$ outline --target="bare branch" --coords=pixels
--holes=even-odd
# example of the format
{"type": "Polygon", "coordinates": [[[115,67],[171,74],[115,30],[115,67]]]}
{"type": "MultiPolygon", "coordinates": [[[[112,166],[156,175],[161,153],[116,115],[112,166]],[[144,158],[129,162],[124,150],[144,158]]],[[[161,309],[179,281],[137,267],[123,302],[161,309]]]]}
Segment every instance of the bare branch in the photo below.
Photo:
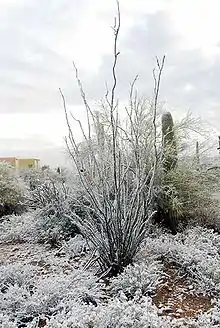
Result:
{"type": "Polygon", "coordinates": [[[77,81],[81,94],[82,99],[84,103],[86,109],[87,119],[88,131],[89,141],[91,138],[91,129],[90,114],[94,120],[92,109],[91,111],[91,109],[86,98],[86,95],[84,91],[83,86],[78,74],[78,70],[73,60],[73,66],[75,70],[75,74],[77,81]]]}

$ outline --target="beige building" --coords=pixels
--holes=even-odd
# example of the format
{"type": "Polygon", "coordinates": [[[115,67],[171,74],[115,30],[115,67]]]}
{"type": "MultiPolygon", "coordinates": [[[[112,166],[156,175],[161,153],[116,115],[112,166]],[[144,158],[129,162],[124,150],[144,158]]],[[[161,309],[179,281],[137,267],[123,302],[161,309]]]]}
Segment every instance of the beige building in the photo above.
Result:
{"type": "Polygon", "coordinates": [[[40,160],[35,158],[25,158],[7,157],[0,157],[0,162],[5,162],[16,168],[39,168],[40,160]]]}
{"type": "Polygon", "coordinates": [[[0,157],[0,162],[4,162],[9,164],[14,167],[18,167],[18,159],[15,157],[0,157]]]}

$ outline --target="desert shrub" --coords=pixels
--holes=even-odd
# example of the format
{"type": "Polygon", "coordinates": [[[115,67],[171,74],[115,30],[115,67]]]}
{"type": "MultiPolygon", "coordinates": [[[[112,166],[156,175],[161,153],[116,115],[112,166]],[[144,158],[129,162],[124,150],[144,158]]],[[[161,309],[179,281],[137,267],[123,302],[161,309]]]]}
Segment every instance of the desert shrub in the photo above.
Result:
{"type": "Polygon", "coordinates": [[[0,217],[14,213],[18,213],[22,211],[23,209],[23,200],[24,186],[16,173],[15,169],[9,165],[5,163],[0,163],[0,217]]]}
{"type": "Polygon", "coordinates": [[[109,288],[110,292],[115,295],[119,295],[122,291],[127,299],[132,299],[139,294],[140,295],[153,295],[155,291],[157,286],[161,281],[163,276],[161,264],[155,260],[149,260],[145,262],[138,264],[136,263],[125,268],[124,272],[119,276],[111,280],[109,288]]]}
{"type": "Polygon", "coordinates": [[[37,231],[36,226],[37,222],[36,224],[35,216],[33,212],[26,212],[20,215],[11,215],[4,219],[0,224],[0,243],[19,243],[31,241],[36,241],[38,237],[39,231],[37,231]]]}
{"type": "Polygon", "coordinates": [[[24,170],[20,172],[21,177],[23,178],[27,186],[26,198],[25,198],[27,206],[34,209],[44,208],[52,203],[65,201],[70,194],[70,187],[67,183],[67,177],[64,173],[60,174],[55,171],[48,169],[44,170],[36,169],[30,169],[28,170],[24,170]]]}
{"type": "Polygon", "coordinates": [[[158,203],[163,212],[164,216],[168,215],[169,219],[174,221],[170,223],[172,228],[176,233],[177,226],[181,227],[189,223],[194,225],[198,223],[214,227],[218,230],[219,202],[213,198],[213,194],[216,190],[217,186],[217,176],[212,171],[202,170],[198,170],[197,166],[189,160],[187,164],[186,161],[179,161],[178,167],[165,173],[161,190],[162,191],[158,198],[158,203]]]}
{"type": "Polygon", "coordinates": [[[141,328],[150,327],[154,328],[158,327],[162,328],[169,327],[176,327],[171,323],[171,319],[167,318],[163,318],[158,316],[156,307],[152,305],[152,302],[150,298],[144,297],[142,302],[130,301],[123,302],[116,298],[105,305],[96,308],[92,307],[79,306],[78,304],[73,302],[71,307],[68,311],[64,311],[47,322],[49,328],[73,327],[82,328],[109,328],[107,327],[116,328],[141,328]]]}
{"type": "Polygon", "coordinates": [[[71,213],[69,215],[66,208],[64,210],[61,206],[57,211],[57,203],[54,207],[50,206],[49,208],[42,209],[35,212],[35,222],[36,220],[35,228],[38,236],[37,241],[43,243],[49,243],[50,245],[55,247],[59,245],[63,239],[67,240],[67,239],[71,238],[80,233],[80,231],[77,225],[73,220],[71,213]]]}
{"type": "Polygon", "coordinates": [[[164,223],[166,227],[169,227],[174,234],[180,229],[184,227],[187,223],[194,224],[205,224],[217,228],[219,215],[219,203],[213,199],[213,193],[219,189],[219,174],[214,170],[207,169],[204,165],[201,165],[201,153],[204,158],[208,158],[208,149],[205,148],[206,142],[199,144],[196,138],[204,139],[206,141],[210,132],[207,128],[204,123],[188,114],[181,121],[173,123],[172,115],[166,111],[162,116],[162,147],[163,171],[158,182],[157,190],[155,200],[157,207],[157,220],[164,223]]]}
{"type": "Polygon", "coordinates": [[[35,270],[34,266],[29,265],[11,264],[7,264],[9,265],[1,266],[0,279],[0,289],[2,293],[5,293],[10,286],[16,286],[20,287],[25,285],[26,287],[30,286],[31,282],[31,278],[33,277],[35,270]]]}
{"type": "Polygon", "coordinates": [[[220,238],[218,233],[214,233],[212,229],[206,229],[200,226],[192,228],[188,228],[184,232],[178,233],[174,236],[163,231],[156,231],[153,235],[146,238],[145,244],[143,250],[147,249],[149,253],[156,255],[160,258],[166,259],[167,261],[176,263],[181,269],[186,271],[197,286],[197,291],[208,293],[215,293],[220,291],[220,256],[219,252],[220,248],[220,238]]]}
{"type": "Polygon", "coordinates": [[[43,170],[31,170],[22,172],[22,175],[28,187],[25,199],[25,201],[28,208],[36,210],[35,212],[36,228],[39,233],[39,237],[38,240],[42,240],[42,242],[48,242],[52,245],[56,245],[64,238],[73,237],[75,234],[80,232],[73,218],[72,212],[74,207],[73,196],[73,189],[69,180],[67,173],[62,171],[57,172],[49,169],[43,170]]]}
{"type": "Polygon", "coordinates": [[[151,299],[145,296],[141,302],[131,301],[127,302],[123,302],[118,299],[114,299],[106,305],[97,308],[81,306],[79,307],[77,303],[73,302],[72,307],[69,311],[64,311],[55,316],[48,321],[47,326],[50,328],[66,328],[70,327],[85,328],[144,328],[148,327],[155,328],[168,328],[193,327],[198,328],[205,327],[209,328],[218,327],[220,317],[219,316],[219,306],[214,306],[212,310],[207,313],[200,314],[196,319],[192,318],[172,319],[167,316],[165,317],[159,315],[156,307],[152,303],[151,299]]]}
{"type": "Polygon", "coordinates": [[[104,328],[112,327],[113,328],[126,328],[133,327],[131,328],[160,327],[164,327],[169,326],[169,319],[164,319],[158,316],[157,311],[150,298],[145,297],[142,302],[139,303],[134,301],[124,302],[117,300],[111,301],[106,308],[103,308],[98,317],[98,321],[96,326],[99,328],[103,327],[104,328]]]}
{"type": "Polygon", "coordinates": [[[81,153],[77,146],[75,147],[73,142],[70,150],[75,162],[84,192],[84,198],[86,202],[81,203],[84,214],[82,218],[75,210],[75,216],[77,221],[80,225],[80,229],[100,255],[100,272],[110,275],[115,275],[120,272],[122,272],[124,267],[131,263],[142,241],[149,226],[149,222],[154,214],[153,193],[155,182],[160,171],[159,164],[154,155],[154,144],[156,141],[152,138],[152,134],[155,128],[153,124],[154,114],[146,106],[144,101],[137,110],[130,117],[131,122],[126,122],[132,132],[124,132],[119,129],[118,122],[117,140],[111,141],[112,134],[107,131],[111,129],[110,118],[106,112],[105,129],[102,129],[102,140],[100,141],[99,129],[103,127],[104,123],[99,122],[99,125],[95,127],[94,135],[90,141],[85,140],[87,147],[87,157],[81,153]],[[132,135],[134,129],[136,137],[132,135]],[[112,145],[115,150],[112,150],[112,145]],[[129,133],[131,138],[128,137],[129,133]]]}
{"type": "Polygon", "coordinates": [[[102,285],[96,282],[96,277],[90,273],[88,273],[81,271],[73,271],[71,275],[67,276],[64,275],[60,276],[55,275],[48,277],[40,277],[37,279],[32,279],[35,274],[35,268],[32,266],[23,266],[15,264],[2,266],[2,274],[0,277],[1,288],[0,293],[0,311],[2,315],[7,316],[12,321],[16,322],[17,324],[26,318],[31,318],[30,321],[43,315],[50,317],[62,312],[64,308],[66,311],[71,310],[72,302],[76,302],[79,308],[87,304],[86,300],[91,300],[91,304],[93,307],[99,303],[102,297],[102,285]]]}
{"type": "Polygon", "coordinates": [[[51,215],[41,209],[42,210],[31,211],[24,213],[21,215],[16,215],[8,216],[5,220],[0,223],[0,243],[13,243],[20,242],[43,243],[48,244],[53,247],[61,246],[60,245],[65,238],[67,240],[79,233],[79,229],[72,220],[71,218],[67,217],[65,212],[62,216],[51,215]]]}
{"type": "Polygon", "coordinates": [[[88,244],[85,239],[82,235],[76,235],[75,237],[65,242],[64,241],[61,251],[62,253],[63,251],[68,258],[73,258],[77,256],[80,256],[86,253],[89,249],[90,248],[88,244]]]}

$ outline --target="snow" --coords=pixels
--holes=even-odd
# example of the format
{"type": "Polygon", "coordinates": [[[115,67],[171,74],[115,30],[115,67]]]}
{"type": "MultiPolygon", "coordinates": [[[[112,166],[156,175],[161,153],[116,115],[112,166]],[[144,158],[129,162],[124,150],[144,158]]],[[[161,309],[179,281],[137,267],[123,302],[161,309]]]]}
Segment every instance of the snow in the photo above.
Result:
{"type": "MultiPolygon", "coordinates": [[[[79,235],[63,242],[59,249],[50,249],[48,245],[36,243],[31,234],[32,214],[28,213],[15,219],[25,225],[26,219],[30,220],[30,230],[17,228],[12,235],[13,226],[7,221],[1,223],[0,228],[1,269],[0,274],[0,325],[4,328],[24,327],[24,320],[27,328],[35,328],[39,320],[45,317],[47,323],[46,327],[53,328],[69,327],[82,328],[140,328],[150,327],[154,328],[179,327],[220,327],[220,304],[218,300],[220,289],[220,236],[211,230],[200,227],[194,227],[174,236],[157,228],[153,233],[146,238],[133,264],[125,268],[122,274],[107,280],[103,279],[99,280],[96,275],[97,265],[85,266],[93,254],[83,237],[79,235]],[[180,318],[172,318],[167,311],[167,315],[160,315],[164,312],[163,303],[160,309],[154,304],[153,296],[166,275],[164,268],[165,261],[177,263],[180,272],[187,272],[192,292],[203,293],[212,297],[212,308],[207,312],[198,314],[196,318],[181,318],[181,308],[178,311],[180,318]],[[17,233],[23,239],[23,243],[18,243],[18,238],[12,239],[17,233]]],[[[10,217],[13,222],[16,217],[10,217]]]]}

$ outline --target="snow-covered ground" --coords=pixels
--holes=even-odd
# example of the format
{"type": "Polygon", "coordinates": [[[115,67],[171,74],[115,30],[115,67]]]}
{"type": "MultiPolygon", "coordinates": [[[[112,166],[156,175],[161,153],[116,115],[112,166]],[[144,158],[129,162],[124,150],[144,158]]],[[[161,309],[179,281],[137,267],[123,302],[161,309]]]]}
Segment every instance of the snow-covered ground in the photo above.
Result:
{"type": "Polygon", "coordinates": [[[83,238],[79,235],[65,242],[58,248],[52,249],[47,245],[36,243],[25,225],[9,225],[9,221],[0,223],[0,327],[5,328],[25,327],[32,328],[37,327],[60,328],[101,328],[192,327],[220,327],[220,236],[211,230],[198,227],[192,228],[174,236],[159,229],[155,229],[153,233],[146,238],[133,264],[127,267],[121,275],[110,279],[99,279],[96,274],[98,266],[95,257],[83,238]]]}

